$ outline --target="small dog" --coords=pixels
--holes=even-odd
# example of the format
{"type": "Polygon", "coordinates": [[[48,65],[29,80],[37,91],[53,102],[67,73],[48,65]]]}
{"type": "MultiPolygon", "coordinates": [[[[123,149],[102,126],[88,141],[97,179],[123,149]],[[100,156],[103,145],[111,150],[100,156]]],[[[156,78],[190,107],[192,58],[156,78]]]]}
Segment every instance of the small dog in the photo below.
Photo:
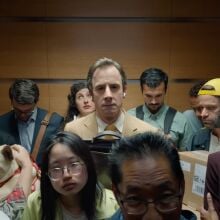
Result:
{"type": "MultiPolygon", "coordinates": [[[[21,169],[16,161],[13,156],[12,148],[10,146],[6,145],[2,145],[1,147],[0,145],[0,201],[2,201],[6,199],[13,191],[19,183],[19,180],[21,169]]],[[[39,183],[40,171],[36,164],[33,163],[33,169],[32,173],[33,179],[31,190],[32,191],[34,191],[39,188],[39,183]]]]}

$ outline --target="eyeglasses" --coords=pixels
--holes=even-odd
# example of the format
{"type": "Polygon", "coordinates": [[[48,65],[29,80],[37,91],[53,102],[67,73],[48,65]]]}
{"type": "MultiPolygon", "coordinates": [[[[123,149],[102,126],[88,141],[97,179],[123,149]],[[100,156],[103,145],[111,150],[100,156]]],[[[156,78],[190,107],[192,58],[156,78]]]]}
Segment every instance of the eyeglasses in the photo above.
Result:
{"type": "Polygon", "coordinates": [[[74,162],[66,166],[61,168],[62,167],[57,167],[50,169],[49,168],[48,175],[50,179],[50,180],[55,181],[56,181],[60,180],[63,176],[65,168],[69,174],[72,175],[79,175],[82,171],[84,163],[77,161],[78,162],[74,162]]]}
{"type": "Polygon", "coordinates": [[[173,211],[177,209],[179,205],[180,201],[181,194],[179,192],[178,194],[164,197],[156,200],[150,201],[142,200],[134,198],[135,199],[120,199],[120,201],[126,212],[131,215],[142,215],[147,212],[148,208],[148,204],[153,203],[157,211],[161,213],[168,213],[173,211]]]}

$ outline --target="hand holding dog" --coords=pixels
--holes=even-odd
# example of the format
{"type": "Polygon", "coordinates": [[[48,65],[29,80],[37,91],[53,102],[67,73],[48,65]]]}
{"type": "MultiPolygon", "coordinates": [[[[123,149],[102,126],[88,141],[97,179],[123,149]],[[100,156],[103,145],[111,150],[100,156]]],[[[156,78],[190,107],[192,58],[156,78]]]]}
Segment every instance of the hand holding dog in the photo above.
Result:
{"type": "Polygon", "coordinates": [[[17,161],[18,165],[22,168],[28,167],[32,167],[32,164],[29,153],[28,152],[25,148],[20,145],[15,144],[10,147],[12,147],[14,159],[17,161]]]}
{"type": "Polygon", "coordinates": [[[25,195],[27,198],[31,191],[31,186],[33,177],[32,176],[32,168],[33,170],[32,162],[30,158],[30,156],[26,149],[20,145],[15,144],[15,145],[10,146],[12,147],[14,159],[16,160],[18,164],[21,168],[21,174],[19,179],[19,183],[20,185],[23,189],[25,195]]]}

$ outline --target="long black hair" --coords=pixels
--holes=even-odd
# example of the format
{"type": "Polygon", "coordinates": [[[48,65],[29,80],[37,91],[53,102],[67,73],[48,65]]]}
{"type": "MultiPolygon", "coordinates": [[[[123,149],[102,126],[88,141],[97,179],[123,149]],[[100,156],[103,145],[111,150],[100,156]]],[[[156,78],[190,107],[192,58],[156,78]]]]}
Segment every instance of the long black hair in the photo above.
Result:
{"type": "MultiPolygon", "coordinates": [[[[73,153],[80,157],[85,164],[87,171],[88,175],[88,179],[86,184],[80,193],[81,197],[81,208],[85,213],[88,219],[94,219],[95,214],[96,200],[97,196],[99,196],[96,189],[97,181],[97,177],[93,160],[91,154],[87,145],[80,137],[75,134],[70,133],[62,131],[51,137],[50,141],[48,143],[46,151],[44,152],[41,169],[41,197],[42,201],[41,205],[42,211],[42,220],[53,220],[55,219],[57,207],[56,208],[57,200],[59,196],[59,192],[55,191],[47,174],[48,172],[48,166],[51,149],[58,143],[63,144],[67,146],[71,149],[73,153]]],[[[103,193],[99,189],[99,193],[103,193]]]]}

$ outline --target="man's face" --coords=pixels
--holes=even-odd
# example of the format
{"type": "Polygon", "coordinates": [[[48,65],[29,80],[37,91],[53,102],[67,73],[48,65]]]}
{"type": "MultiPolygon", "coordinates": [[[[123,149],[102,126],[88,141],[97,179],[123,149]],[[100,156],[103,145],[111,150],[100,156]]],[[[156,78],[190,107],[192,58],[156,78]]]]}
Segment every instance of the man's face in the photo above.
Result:
{"type": "Polygon", "coordinates": [[[144,101],[146,106],[149,110],[150,112],[154,114],[155,113],[161,108],[164,103],[165,93],[165,85],[163,81],[159,86],[155,88],[152,88],[148,87],[145,83],[143,86],[143,90],[142,95],[143,93],[144,101]]]}
{"type": "Polygon", "coordinates": [[[29,104],[20,104],[13,99],[11,103],[15,113],[18,119],[25,122],[28,120],[33,113],[34,109],[36,105],[35,103],[29,104]]]}
{"type": "Polygon", "coordinates": [[[128,160],[124,161],[121,168],[122,176],[122,181],[116,188],[113,184],[113,189],[116,197],[121,209],[125,220],[134,220],[138,219],[155,220],[179,220],[180,218],[182,202],[182,197],[183,192],[179,193],[184,189],[180,189],[180,185],[178,181],[174,176],[171,171],[170,165],[166,159],[162,156],[158,156],[155,158],[140,159],[132,160],[128,160]]]}
{"type": "Polygon", "coordinates": [[[125,92],[125,88],[123,88],[122,83],[122,79],[120,74],[118,70],[113,66],[107,66],[105,67],[96,69],[94,73],[92,81],[92,85],[93,89],[92,90],[93,100],[95,104],[97,114],[104,122],[108,123],[108,124],[113,122],[117,119],[120,114],[123,98],[123,92],[125,92]]]}
{"type": "Polygon", "coordinates": [[[216,125],[217,120],[220,114],[220,97],[217,97],[209,95],[199,95],[198,97],[199,101],[198,112],[199,110],[200,117],[202,121],[204,126],[208,128],[212,129],[217,126],[216,125]]]}

